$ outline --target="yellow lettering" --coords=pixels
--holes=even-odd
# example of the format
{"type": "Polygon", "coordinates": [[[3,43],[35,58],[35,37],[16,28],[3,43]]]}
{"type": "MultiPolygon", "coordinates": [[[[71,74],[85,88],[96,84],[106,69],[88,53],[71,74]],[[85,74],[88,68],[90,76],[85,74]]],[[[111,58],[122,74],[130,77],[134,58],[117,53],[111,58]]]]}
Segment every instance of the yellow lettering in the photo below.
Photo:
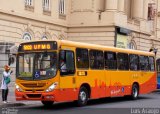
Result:
{"type": "Polygon", "coordinates": [[[23,45],[23,50],[40,50],[43,49],[41,50],[47,49],[51,49],[51,45],[49,44],[33,44],[29,45],[23,45]]]}
{"type": "Polygon", "coordinates": [[[32,45],[24,45],[23,48],[23,50],[32,50],[32,45]]]}
{"type": "Polygon", "coordinates": [[[38,49],[41,49],[41,45],[39,43],[38,45],[38,49]]]}
{"type": "Polygon", "coordinates": [[[48,43],[47,45],[47,49],[51,49],[51,47],[48,43]]]}
{"type": "Polygon", "coordinates": [[[37,50],[38,46],[37,48],[37,45],[34,45],[34,50],[37,50]]]}
{"type": "Polygon", "coordinates": [[[42,44],[42,49],[46,49],[46,45],[44,44],[42,44]]]}

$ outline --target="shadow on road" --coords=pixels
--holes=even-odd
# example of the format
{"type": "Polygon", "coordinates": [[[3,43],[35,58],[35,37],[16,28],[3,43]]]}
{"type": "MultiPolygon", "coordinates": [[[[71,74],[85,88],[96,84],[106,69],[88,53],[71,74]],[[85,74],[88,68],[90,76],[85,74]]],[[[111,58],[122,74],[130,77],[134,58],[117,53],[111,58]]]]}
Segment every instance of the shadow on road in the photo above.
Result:
{"type": "MultiPolygon", "coordinates": [[[[24,108],[23,106],[23,109],[32,110],[37,110],[35,109],[40,110],[44,110],[42,111],[46,110],[48,111],[50,110],[54,111],[52,110],[56,111],[63,110],[71,109],[73,110],[77,108],[79,107],[77,107],[75,102],[66,102],[64,103],[57,103],[49,107],[46,107],[42,105],[40,106],[34,106],[26,107],[24,108]]],[[[115,98],[105,98],[93,100],[88,101],[88,103],[86,107],[89,106],[99,105],[104,104],[108,104],[108,105],[113,103],[117,103],[128,102],[132,101],[130,98],[126,97],[117,97],[115,98]]],[[[141,100],[152,99],[152,98],[144,96],[140,96],[138,99],[133,101],[134,103],[134,101],[141,100]]]]}

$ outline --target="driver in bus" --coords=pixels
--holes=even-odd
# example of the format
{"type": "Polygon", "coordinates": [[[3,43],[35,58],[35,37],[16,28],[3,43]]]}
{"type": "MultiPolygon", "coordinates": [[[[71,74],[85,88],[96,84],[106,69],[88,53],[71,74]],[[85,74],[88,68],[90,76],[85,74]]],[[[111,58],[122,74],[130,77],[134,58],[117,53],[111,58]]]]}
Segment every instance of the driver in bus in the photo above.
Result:
{"type": "Polygon", "coordinates": [[[60,69],[62,73],[63,74],[67,72],[66,62],[62,59],[61,58],[60,69]]]}

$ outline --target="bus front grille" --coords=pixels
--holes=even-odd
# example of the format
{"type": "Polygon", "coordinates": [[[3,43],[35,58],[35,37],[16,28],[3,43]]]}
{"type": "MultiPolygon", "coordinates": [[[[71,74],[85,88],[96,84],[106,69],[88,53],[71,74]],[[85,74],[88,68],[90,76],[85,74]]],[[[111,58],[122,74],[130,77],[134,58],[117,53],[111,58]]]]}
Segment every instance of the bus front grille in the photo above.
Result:
{"type": "Polygon", "coordinates": [[[25,89],[26,92],[43,92],[45,90],[43,89],[25,89]]]}
{"type": "Polygon", "coordinates": [[[27,88],[42,88],[46,86],[46,83],[21,83],[21,85],[27,88]]]}

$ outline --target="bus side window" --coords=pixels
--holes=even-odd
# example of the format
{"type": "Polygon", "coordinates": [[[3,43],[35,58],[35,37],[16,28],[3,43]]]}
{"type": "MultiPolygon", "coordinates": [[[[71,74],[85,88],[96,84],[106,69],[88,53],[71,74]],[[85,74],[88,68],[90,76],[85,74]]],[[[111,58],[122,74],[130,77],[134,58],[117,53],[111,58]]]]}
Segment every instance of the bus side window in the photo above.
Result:
{"type": "Polygon", "coordinates": [[[74,62],[75,64],[74,59],[74,52],[70,51],[66,50],[68,51],[62,50],[60,52],[60,64],[59,62],[60,70],[60,74],[63,75],[68,75],[76,73],[75,72],[75,67],[74,62]]]}
{"type": "Polygon", "coordinates": [[[89,62],[88,53],[88,49],[83,49],[77,48],[76,51],[76,58],[77,64],[77,68],[86,69],[90,68],[89,67],[89,62]]]}
{"type": "Polygon", "coordinates": [[[90,68],[93,69],[104,69],[104,62],[103,51],[94,50],[90,50],[89,54],[90,56],[90,68]]]}
{"type": "Polygon", "coordinates": [[[118,53],[117,56],[117,60],[118,64],[117,65],[119,70],[129,70],[129,63],[128,58],[128,54],[124,53],[118,53]]]}
{"type": "Polygon", "coordinates": [[[130,66],[130,70],[135,71],[139,70],[139,56],[138,55],[130,54],[129,56],[130,66]]]}
{"type": "Polygon", "coordinates": [[[160,77],[160,59],[157,59],[156,62],[156,64],[157,76],[160,77]]]}
{"type": "Polygon", "coordinates": [[[149,57],[149,67],[150,71],[155,71],[155,64],[154,57],[149,57]]]}
{"type": "Polygon", "coordinates": [[[148,71],[149,69],[149,60],[147,56],[139,56],[139,58],[140,70],[144,71],[148,71]]]}
{"type": "Polygon", "coordinates": [[[117,64],[116,53],[114,52],[106,52],[104,53],[105,63],[105,69],[113,69],[111,70],[117,69],[117,64]]]}

